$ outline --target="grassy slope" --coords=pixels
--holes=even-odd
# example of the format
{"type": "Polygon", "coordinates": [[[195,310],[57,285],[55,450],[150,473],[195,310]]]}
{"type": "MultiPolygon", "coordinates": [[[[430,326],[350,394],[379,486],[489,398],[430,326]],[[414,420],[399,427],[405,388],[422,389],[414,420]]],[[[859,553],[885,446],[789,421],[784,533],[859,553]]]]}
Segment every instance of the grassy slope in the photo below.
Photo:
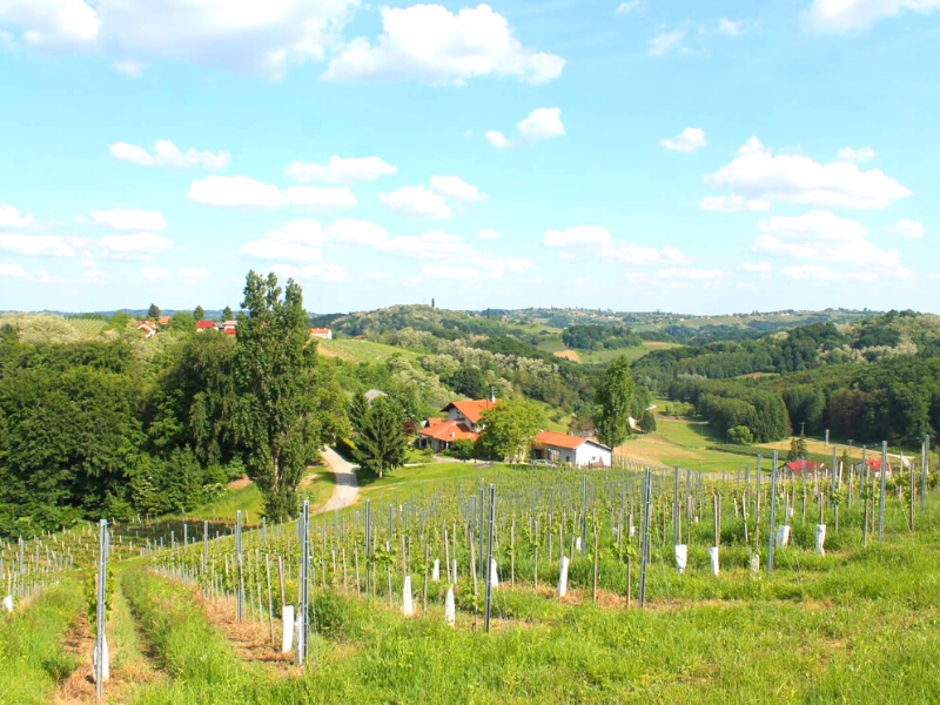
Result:
{"type": "Polygon", "coordinates": [[[644,341],[641,346],[610,350],[592,351],[578,351],[582,361],[586,364],[607,364],[621,356],[626,356],[631,362],[640,359],[654,350],[667,349],[681,346],[677,344],[673,343],[654,341],[644,341]]]}
{"type": "Polygon", "coordinates": [[[349,338],[341,338],[339,339],[318,341],[318,351],[327,356],[337,357],[352,362],[382,362],[397,354],[401,355],[410,361],[416,360],[422,353],[408,349],[383,344],[365,340],[360,340],[349,338]]]}
{"type": "Polygon", "coordinates": [[[709,450],[705,447],[713,443],[723,442],[713,434],[707,424],[690,421],[665,420],[661,416],[657,420],[658,430],[653,433],[634,436],[618,449],[618,452],[637,460],[669,465],[680,464],[684,469],[714,471],[719,471],[740,469],[748,461],[741,456],[719,451],[709,450]]]}
{"type": "Polygon", "coordinates": [[[59,640],[72,621],[83,607],[83,594],[75,582],[67,581],[43,594],[30,604],[13,615],[0,614],[0,700],[7,703],[47,703],[57,682],[67,677],[78,666],[76,658],[62,652],[59,647],[59,640]]]}
{"type": "Polygon", "coordinates": [[[506,467],[499,464],[491,464],[478,465],[474,463],[454,462],[439,462],[398,469],[380,480],[360,473],[359,477],[360,489],[360,503],[366,500],[387,499],[397,493],[402,493],[428,490],[432,492],[435,483],[454,479],[478,476],[482,478],[492,472],[491,468],[500,469],[506,467]]]}

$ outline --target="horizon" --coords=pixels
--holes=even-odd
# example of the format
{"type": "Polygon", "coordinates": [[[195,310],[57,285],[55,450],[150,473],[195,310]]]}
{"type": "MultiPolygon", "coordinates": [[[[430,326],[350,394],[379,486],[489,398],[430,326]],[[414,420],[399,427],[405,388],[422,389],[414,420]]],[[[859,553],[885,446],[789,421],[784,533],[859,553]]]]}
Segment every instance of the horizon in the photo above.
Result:
{"type": "Polygon", "coordinates": [[[174,13],[161,13],[142,0],[54,3],[11,0],[0,5],[0,69],[6,108],[0,116],[0,150],[9,166],[0,172],[0,307],[13,310],[115,310],[115,298],[156,302],[168,309],[235,306],[248,268],[296,278],[310,310],[369,311],[403,301],[461,302],[457,310],[566,308],[717,315],[737,309],[772,310],[870,309],[939,312],[940,270],[935,261],[940,214],[932,165],[940,161],[936,130],[940,4],[911,2],[802,0],[798,3],[659,3],[649,0],[542,3],[525,0],[372,6],[352,0],[289,0],[260,13],[228,0],[174,0],[174,13]]]}

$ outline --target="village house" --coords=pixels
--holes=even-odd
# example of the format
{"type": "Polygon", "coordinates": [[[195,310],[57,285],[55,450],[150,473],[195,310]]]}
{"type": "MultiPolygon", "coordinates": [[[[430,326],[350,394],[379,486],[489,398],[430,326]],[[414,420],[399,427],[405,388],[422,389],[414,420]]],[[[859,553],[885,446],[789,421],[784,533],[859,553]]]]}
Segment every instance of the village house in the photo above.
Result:
{"type": "Polygon", "coordinates": [[[212,321],[203,320],[196,322],[196,332],[202,332],[206,330],[217,330],[217,324],[212,321]]]}
{"type": "Polygon", "coordinates": [[[137,324],[136,329],[144,333],[145,338],[150,338],[154,336],[157,332],[157,324],[153,321],[142,321],[137,324]]]}
{"type": "Polygon", "coordinates": [[[331,328],[310,328],[309,331],[310,336],[313,337],[329,340],[333,340],[333,334],[331,328]]]}
{"type": "Polygon", "coordinates": [[[610,467],[612,463],[612,450],[592,439],[560,433],[546,431],[542,431],[535,437],[530,456],[532,460],[542,460],[554,463],[573,465],[579,467],[592,467],[597,466],[610,467]]]}

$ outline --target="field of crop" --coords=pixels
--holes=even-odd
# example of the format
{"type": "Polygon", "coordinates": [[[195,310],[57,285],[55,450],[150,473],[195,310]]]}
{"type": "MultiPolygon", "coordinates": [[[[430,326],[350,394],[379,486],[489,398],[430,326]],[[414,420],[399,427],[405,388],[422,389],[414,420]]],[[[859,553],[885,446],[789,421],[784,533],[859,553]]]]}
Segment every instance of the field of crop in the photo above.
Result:
{"type": "MultiPolygon", "coordinates": [[[[108,702],[170,703],[369,702],[540,702],[603,701],[686,702],[927,701],[940,689],[940,635],[934,627],[940,618],[940,499],[931,474],[930,491],[921,504],[920,477],[899,475],[884,483],[860,467],[837,483],[776,479],[739,474],[726,481],[692,471],[647,475],[620,470],[590,471],[464,463],[436,463],[402,469],[362,485],[359,503],[338,513],[311,518],[306,539],[293,523],[232,534],[232,527],[213,527],[205,544],[198,525],[163,527],[159,540],[133,524],[114,528],[108,628],[112,678],[104,687],[108,702]],[[303,540],[309,548],[309,638],[305,665],[281,652],[283,605],[297,605],[303,540]],[[772,565],[769,540],[784,523],[791,527],[788,543],[775,542],[772,565]],[[675,544],[687,546],[686,568],[677,571],[675,544]],[[452,591],[455,611],[450,625],[445,608],[452,591]],[[487,574],[492,614],[486,629],[487,574]],[[828,525],[821,543],[815,525],[828,525]],[[709,554],[717,546],[719,569],[709,554]]],[[[46,575],[50,583],[0,619],[0,687],[7,703],[94,702],[90,663],[93,639],[80,584],[88,584],[95,532],[81,529],[0,548],[9,576],[46,575]],[[71,560],[57,569],[49,548],[71,560]]],[[[687,423],[677,435],[696,433],[687,423]]]]}

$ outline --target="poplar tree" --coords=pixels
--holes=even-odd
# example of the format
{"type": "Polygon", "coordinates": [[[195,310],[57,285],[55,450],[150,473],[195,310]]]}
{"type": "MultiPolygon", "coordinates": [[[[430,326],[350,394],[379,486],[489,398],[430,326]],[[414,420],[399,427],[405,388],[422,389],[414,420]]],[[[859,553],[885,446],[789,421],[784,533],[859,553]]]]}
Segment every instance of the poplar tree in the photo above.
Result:
{"type": "Polygon", "coordinates": [[[630,362],[626,356],[620,356],[614,360],[608,368],[596,394],[595,428],[599,441],[609,447],[614,448],[622,444],[630,434],[629,417],[635,392],[635,385],[630,372],[630,362]]]}

